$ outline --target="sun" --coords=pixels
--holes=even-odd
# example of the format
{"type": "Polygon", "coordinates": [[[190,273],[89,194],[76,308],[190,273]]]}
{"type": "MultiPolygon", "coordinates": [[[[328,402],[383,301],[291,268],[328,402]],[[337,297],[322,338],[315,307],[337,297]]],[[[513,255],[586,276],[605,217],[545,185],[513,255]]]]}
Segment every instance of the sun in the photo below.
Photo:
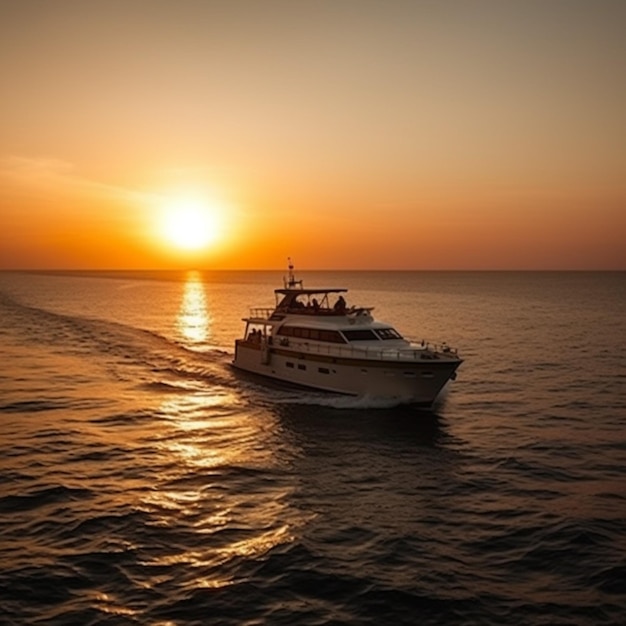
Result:
{"type": "Polygon", "coordinates": [[[162,237],[172,246],[183,251],[199,251],[217,242],[220,236],[220,228],[218,212],[206,199],[198,197],[190,197],[182,196],[167,199],[163,203],[162,217],[160,228],[162,237]]]}

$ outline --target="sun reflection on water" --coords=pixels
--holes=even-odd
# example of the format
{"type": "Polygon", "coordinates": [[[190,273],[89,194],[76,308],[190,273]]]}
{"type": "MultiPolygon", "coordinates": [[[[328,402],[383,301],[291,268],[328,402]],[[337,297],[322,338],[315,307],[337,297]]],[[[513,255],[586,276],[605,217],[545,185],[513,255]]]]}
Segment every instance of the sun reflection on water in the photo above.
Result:
{"type": "Polygon", "coordinates": [[[180,309],[176,321],[177,329],[185,343],[194,345],[206,343],[209,337],[211,321],[207,305],[204,283],[199,272],[193,271],[188,273],[184,288],[183,296],[180,309]]]}
{"type": "MultiPolygon", "coordinates": [[[[152,525],[165,533],[169,537],[153,549],[146,564],[160,568],[185,569],[185,585],[191,589],[223,587],[237,582],[237,564],[262,558],[273,548],[293,542],[299,523],[299,513],[290,505],[291,483],[286,479],[283,464],[290,461],[291,448],[285,441],[279,425],[244,402],[235,388],[225,382],[229,378],[211,374],[219,365],[213,360],[210,352],[202,352],[207,367],[198,367],[193,363],[185,368],[185,376],[167,380],[167,395],[162,397],[156,411],[160,427],[151,437],[155,454],[154,467],[162,468],[154,477],[149,489],[143,494],[141,508],[150,515],[152,525]]],[[[211,315],[204,283],[199,272],[190,272],[184,285],[179,310],[174,322],[179,339],[186,347],[194,348],[211,341],[211,315]]]]}
{"type": "Polygon", "coordinates": [[[142,506],[152,516],[154,525],[185,538],[167,545],[152,554],[148,565],[171,568],[187,567],[189,572],[186,585],[190,588],[217,588],[237,583],[236,566],[243,560],[255,561],[277,547],[294,541],[298,519],[297,511],[291,509],[289,495],[293,487],[280,478],[285,475],[281,468],[284,445],[278,428],[259,420],[259,415],[253,410],[245,409],[227,389],[213,387],[205,390],[189,389],[170,395],[161,403],[158,412],[165,425],[164,430],[156,435],[156,446],[164,469],[155,479],[152,489],[144,495],[142,506]]]}

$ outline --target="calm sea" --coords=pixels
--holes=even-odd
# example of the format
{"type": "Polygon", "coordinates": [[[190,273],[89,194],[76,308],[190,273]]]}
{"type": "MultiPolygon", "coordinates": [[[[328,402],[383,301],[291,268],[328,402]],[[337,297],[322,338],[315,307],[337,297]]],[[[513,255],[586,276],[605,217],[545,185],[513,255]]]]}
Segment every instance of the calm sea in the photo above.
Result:
{"type": "Polygon", "coordinates": [[[0,272],[0,624],[75,625],[305,624],[616,625],[626,624],[626,273],[304,272],[305,286],[350,287],[348,304],[375,305],[377,315],[414,340],[448,341],[466,359],[434,411],[265,385],[230,368],[234,342],[249,306],[271,306],[282,272],[148,273],[83,273],[79,275],[0,272]]]}

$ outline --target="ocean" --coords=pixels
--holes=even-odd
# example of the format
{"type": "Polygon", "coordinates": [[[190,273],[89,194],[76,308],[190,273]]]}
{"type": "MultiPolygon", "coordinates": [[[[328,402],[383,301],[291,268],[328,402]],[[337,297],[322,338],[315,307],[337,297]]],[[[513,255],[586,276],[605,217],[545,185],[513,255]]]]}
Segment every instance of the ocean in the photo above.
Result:
{"type": "Polygon", "coordinates": [[[0,272],[0,624],[5,625],[374,625],[624,625],[626,614],[626,272],[301,272],[306,286],[348,287],[348,304],[375,306],[375,314],[415,341],[448,342],[465,360],[432,411],[367,397],[351,398],[268,384],[232,369],[233,341],[243,332],[242,318],[252,306],[271,306],[284,272],[0,272]]]}

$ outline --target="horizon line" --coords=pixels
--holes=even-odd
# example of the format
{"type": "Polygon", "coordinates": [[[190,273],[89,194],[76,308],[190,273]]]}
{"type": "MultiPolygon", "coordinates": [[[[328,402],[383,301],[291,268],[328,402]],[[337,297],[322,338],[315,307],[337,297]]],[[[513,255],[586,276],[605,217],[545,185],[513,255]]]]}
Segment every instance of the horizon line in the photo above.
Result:
{"type": "MultiPolygon", "coordinates": [[[[626,268],[308,268],[306,269],[297,269],[296,272],[625,272],[626,268]]],[[[188,268],[0,268],[0,272],[7,273],[11,272],[22,273],[82,273],[86,272],[95,273],[150,272],[285,272],[289,269],[281,268],[195,268],[188,268]]]]}

